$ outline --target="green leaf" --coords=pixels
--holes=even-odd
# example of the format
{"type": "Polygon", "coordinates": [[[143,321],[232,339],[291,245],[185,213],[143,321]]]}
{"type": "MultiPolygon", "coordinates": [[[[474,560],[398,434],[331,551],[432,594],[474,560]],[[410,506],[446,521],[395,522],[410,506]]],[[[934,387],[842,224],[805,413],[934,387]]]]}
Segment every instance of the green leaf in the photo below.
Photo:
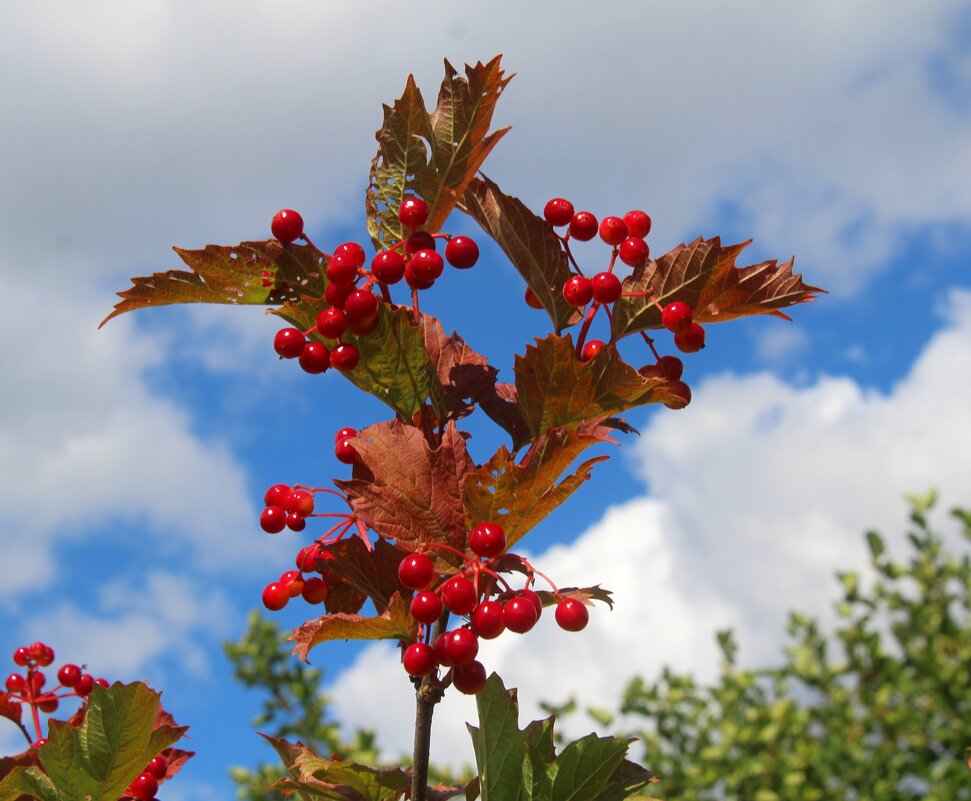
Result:
{"type": "Polygon", "coordinates": [[[541,752],[527,745],[524,750],[522,767],[523,779],[523,801],[551,801],[553,785],[549,770],[549,762],[541,752]]]}
{"type": "Polygon", "coordinates": [[[638,406],[653,403],[677,402],[678,396],[668,388],[672,383],[660,378],[645,378],[624,361],[614,348],[605,348],[589,362],[582,362],[575,356],[573,339],[569,334],[565,336],[551,335],[526,348],[525,356],[515,356],[515,370],[519,407],[533,435],[558,426],[574,428],[585,422],[596,421],[638,406]]]}
{"type": "Polygon", "coordinates": [[[633,739],[623,740],[610,737],[604,738],[591,734],[567,745],[551,767],[553,780],[551,801],[588,801],[599,798],[608,788],[612,774],[621,764],[633,739]]]}
{"type": "Polygon", "coordinates": [[[581,314],[563,298],[562,287],[571,276],[566,253],[559,239],[545,220],[532,212],[517,198],[504,194],[494,182],[483,176],[473,180],[469,185],[462,200],[461,210],[470,216],[497,242],[546,310],[557,332],[579,321],[581,314]]]}
{"type": "Polygon", "coordinates": [[[42,801],[73,801],[73,797],[67,795],[58,790],[51,779],[38,767],[21,767],[15,768],[0,781],[0,801],[22,801],[26,798],[35,799],[42,801]]]}

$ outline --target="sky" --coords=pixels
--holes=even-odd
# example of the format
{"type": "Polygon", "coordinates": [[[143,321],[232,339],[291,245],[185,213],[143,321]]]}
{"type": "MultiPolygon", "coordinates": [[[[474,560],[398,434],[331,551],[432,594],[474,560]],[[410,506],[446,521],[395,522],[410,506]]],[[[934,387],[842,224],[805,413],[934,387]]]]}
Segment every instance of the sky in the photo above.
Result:
{"type": "MultiPolygon", "coordinates": [[[[626,437],[583,488],[521,544],[559,585],[601,583],[615,592],[615,610],[595,609],[583,634],[558,632],[547,614],[535,631],[490,642],[483,661],[519,690],[525,718],[542,699],[610,706],[629,676],[655,675],[663,664],[711,677],[717,666],[715,629],[735,627],[744,661],[779,658],[786,612],[798,608],[825,618],[836,592],[833,571],[864,564],[863,531],[903,528],[906,493],[939,488],[943,507],[971,503],[971,276],[971,13],[963,2],[669,3],[422,3],[101,2],[4,4],[0,9],[0,274],[8,296],[0,341],[3,384],[0,429],[0,655],[37,638],[112,680],[148,679],[189,732],[198,755],[164,792],[165,800],[233,798],[226,767],[272,756],[248,726],[261,698],[234,685],[220,643],[240,636],[264,585],[288,567],[302,539],[265,536],[257,524],[264,488],[279,481],[322,484],[348,473],[329,453],[333,431],[387,419],[388,411],[335,375],[307,376],[271,351],[276,324],[260,310],[202,306],[151,310],[97,326],[131,276],[181,266],[170,248],[268,238],[270,217],[283,206],[300,210],[316,243],[326,250],[349,238],[365,242],[363,196],[382,106],[399,96],[411,72],[431,104],[448,58],[456,66],[501,54],[513,79],[496,107],[495,126],[513,126],[485,164],[489,176],[536,211],[556,195],[603,216],[643,207],[655,220],[649,241],[655,254],[700,235],[753,241],[745,263],[794,256],[796,270],[829,293],[793,311],[793,323],[767,318],[709,327],[707,349],[685,361],[694,399],[685,411],[637,410],[627,416],[642,434],[626,437]]],[[[446,228],[478,237],[484,255],[475,269],[451,274],[429,295],[428,308],[510,377],[513,355],[548,330],[546,318],[522,305],[522,279],[472,223],[455,214],[446,228]]],[[[387,756],[409,750],[413,699],[392,646],[333,643],[313,651],[342,723],[376,727],[387,756]]],[[[470,699],[449,697],[437,714],[432,759],[459,765],[473,758],[463,724],[475,714],[470,699]]],[[[472,456],[484,462],[497,442],[476,422],[472,456]]],[[[20,750],[15,729],[0,726],[0,752],[20,750]]],[[[290,627],[309,609],[291,606],[276,618],[290,627]]]]}

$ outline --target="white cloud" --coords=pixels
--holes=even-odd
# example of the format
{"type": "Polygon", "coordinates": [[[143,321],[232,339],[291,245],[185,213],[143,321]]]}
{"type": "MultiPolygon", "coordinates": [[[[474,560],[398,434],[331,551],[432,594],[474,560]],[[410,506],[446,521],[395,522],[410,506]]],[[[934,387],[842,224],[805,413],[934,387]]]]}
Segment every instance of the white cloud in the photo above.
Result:
{"type": "MultiPolygon", "coordinates": [[[[615,610],[596,609],[586,630],[577,636],[556,630],[548,611],[535,631],[523,636],[507,634],[483,647],[483,662],[519,689],[524,718],[538,715],[538,700],[561,701],[574,694],[586,704],[613,707],[623,683],[634,673],[653,675],[665,664],[707,676],[717,667],[713,631],[732,625],[738,632],[743,660],[759,663],[777,656],[788,610],[801,609],[826,617],[835,594],[834,571],[864,564],[863,530],[874,527],[894,535],[904,521],[903,493],[937,486],[947,504],[967,503],[967,478],[971,473],[971,418],[966,407],[971,391],[971,292],[952,292],[946,326],[929,341],[905,377],[887,395],[868,390],[845,378],[822,377],[807,387],[794,387],[769,374],[718,376],[702,383],[685,413],[654,415],[635,447],[639,471],[650,487],[649,494],[614,508],[572,544],[556,546],[531,561],[561,585],[602,583],[617,593],[615,610]]],[[[330,687],[339,720],[377,727],[390,754],[408,749],[413,702],[395,650],[376,645],[367,649],[330,687]]],[[[474,719],[474,706],[452,694],[436,718],[436,759],[460,764],[472,759],[462,722],[474,719]]]]}

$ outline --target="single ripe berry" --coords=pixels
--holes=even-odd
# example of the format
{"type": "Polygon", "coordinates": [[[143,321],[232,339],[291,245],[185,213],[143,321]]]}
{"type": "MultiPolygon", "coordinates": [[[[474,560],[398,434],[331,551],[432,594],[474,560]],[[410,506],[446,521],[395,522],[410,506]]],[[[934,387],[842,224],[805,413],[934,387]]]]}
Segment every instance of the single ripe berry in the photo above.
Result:
{"type": "Polygon", "coordinates": [[[286,525],[286,512],[283,508],[276,506],[268,506],[261,512],[260,519],[260,526],[266,533],[275,534],[281,532],[286,525]]]}
{"type": "Polygon", "coordinates": [[[410,262],[406,265],[405,274],[405,280],[408,286],[413,289],[420,290],[428,289],[434,285],[434,280],[430,281],[423,280],[416,275],[410,262]]]}
{"type": "Polygon", "coordinates": [[[299,364],[304,371],[310,374],[319,374],[324,372],[331,366],[331,353],[322,343],[314,341],[307,343],[299,358],[299,364]]]}
{"type": "Polygon", "coordinates": [[[37,671],[30,674],[28,680],[30,689],[34,696],[38,696],[46,682],[46,678],[45,674],[39,671],[37,671]]]}
{"type": "Polygon", "coordinates": [[[316,318],[316,327],[319,334],[328,339],[337,339],[347,330],[348,324],[348,317],[342,309],[335,307],[328,307],[319,313],[316,318]]]}
{"type": "Polygon", "coordinates": [[[271,221],[271,231],[274,237],[284,244],[288,244],[302,236],[304,228],[304,222],[300,214],[294,210],[286,209],[278,211],[271,221]]]}
{"type": "Polygon", "coordinates": [[[484,667],[479,661],[473,661],[467,664],[454,667],[452,674],[452,682],[454,687],[464,694],[474,695],[481,691],[485,685],[486,681],[486,672],[484,667]]]}
{"type": "Polygon", "coordinates": [[[359,362],[360,356],[359,352],[355,346],[351,344],[344,343],[339,345],[330,352],[330,364],[336,369],[342,372],[347,372],[354,369],[359,362]]]}
{"type": "Polygon", "coordinates": [[[662,314],[662,324],[668,331],[677,332],[689,326],[692,322],[692,307],[685,302],[675,301],[667,304],[663,309],[662,314]]]}
{"type": "Polygon", "coordinates": [[[673,395],[669,399],[664,401],[665,406],[672,409],[682,409],[690,403],[691,399],[691,391],[689,385],[679,380],[671,382],[667,389],[673,395]]]}
{"type": "Polygon", "coordinates": [[[138,776],[132,783],[128,789],[128,793],[139,801],[152,801],[158,789],[158,781],[152,773],[145,771],[138,776]]]}
{"type": "Polygon", "coordinates": [[[52,695],[48,695],[38,700],[38,707],[41,711],[49,714],[55,712],[59,705],[58,698],[52,695]]]}
{"type": "Polygon", "coordinates": [[[326,274],[328,279],[332,282],[344,287],[350,288],[357,278],[359,266],[356,259],[351,255],[346,253],[333,255],[326,268],[326,274]]]}
{"type": "Polygon", "coordinates": [[[403,200],[399,207],[398,214],[399,221],[407,228],[412,230],[422,227],[428,220],[429,210],[426,202],[420,198],[414,197],[403,200]]]}
{"type": "Polygon", "coordinates": [[[353,290],[353,286],[344,286],[333,282],[328,284],[325,290],[325,299],[330,306],[339,308],[343,308],[345,301],[349,294],[353,290]]]}
{"type": "Polygon", "coordinates": [[[327,586],[325,580],[317,575],[304,580],[301,595],[306,602],[312,604],[317,604],[321,603],[326,599],[327,591],[327,586]]]}
{"type": "Polygon", "coordinates": [[[684,366],[682,361],[677,357],[670,355],[659,357],[657,364],[665,378],[670,381],[676,381],[680,379],[683,373],[684,366]]]}
{"type": "Polygon", "coordinates": [[[357,429],[350,427],[343,427],[337,431],[334,438],[336,443],[339,440],[353,437],[357,435],[358,433],[357,429]]]}
{"type": "Polygon", "coordinates": [[[426,675],[434,671],[437,665],[434,649],[426,643],[416,642],[411,644],[406,648],[402,658],[404,668],[409,675],[414,676],[426,675]]]}
{"type": "Polygon", "coordinates": [[[286,511],[296,513],[306,517],[313,513],[314,509],[314,498],[312,494],[302,490],[293,490],[286,499],[285,506],[286,511]]]}
{"type": "Polygon", "coordinates": [[[41,666],[48,666],[54,661],[54,650],[42,642],[33,642],[28,648],[28,652],[32,658],[41,666]]]}
{"type": "Polygon", "coordinates": [[[589,241],[597,235],[598,225],[596,217],[590,212],[583,211],[575,214],[572,219],[569,226],[569,232],[570,236],[580,241],[589,241]]]}
{"type": "Polygon", "coordinates": [[[595,275],[591,280],[593,294],[593,298],[599,303],[606,304],[612,303],[618,299],[622,292],[622,285],[620,280],[614,273],[602,272],[595,275]]]}
{"type": "Polygon", "coordinates": [[[81,677],[82,673],[79,667],[73,664],[64,664],[58,671],[57,675],[59,683],[65,687],[72,688],[77,684],[81,677]]]}
{"type": "Polygon", "coordinates": [[[145,772],[151,773],[154,776],[159,780],[161,780],[165,778],[167,774],[167,763],[164,757],[158,755],[152,759],[146,767],[145,772]]]}
{"type": "Polygon", "coordinates": [[[493,639],[499,636],[505,629],[503,621],[503,605],[497,601],[486,601],[477,605],[472,612],[470,621],[472,631],[482,639],[493,639]]]}
{"type": "Polygon", "coordinates": [[[531,288],[527,287],[525,291],[524,298],[527,305],[535,309],[542,309],[543,307],[542,303],[531,288]]]}
{"type": "Polygon", "coordinates": [[[424,249],[413,254],[408,264],[414,276],[421,281],[428,282],[433,282],[442,274],[444,267],[444,262],[441,255],[435,251],[430,249],[424,249]]]}
{"type": "Polygon", "coordinates": [[[606,343],[600,340],[593,339],[586,342],[581,352],[580,360],[583,362],[588,362],[596,356],[606,347],[606,343]]]}
{"type": "Polygon", "coordinates": [[[295,562],[297,569],[303,572],[310,572],[316,569],[316,562],[322,555],[320,551],[320,547],[316,542],[301,549],[296,556],[295,562]]]}
{"type": "Polygon", "coordinates": [[[472,238],[464,236],[455,236],[450,239],[447,244],[445,250],[445,257],[449,264],[456,268],[465,269],[473,267],[476,263],[479,257],[479,250],[477,244],[472,238]]]}
{"type": "Polygon", "coordinates": [[[351,442],[351,436],[336,440],[335,447],[335,455],[338,460],[345,464],[352,464],[358,460],[358,453],[351,442]]]}
{"type": "Polygon", "coordinates": [[[103,678],[94,678],[94,684],[107,689],[110,685],[107,679],[103,678]]]}
{"type": "Polygon", "coordinates": [[[6,678],[5,685],[7,692],[21,694],[26,686],[26,679],[21,674],[13,673],[6,678]]]}
{"type": "Polygon", "coordinates": [[[334,256],[346,257],[358,268],[363,266],[366,259],[366,254],[363,248],[357,242],[346,242],[337,246],[334,251],[334,256]]]}
{"type": "Polygon", "coordinates": [[[628,230],[626,224],[621,218],[614,216],[608,216],[601,221],[599,227],[600,238],[609,245],[614,246],[620,245],[628,236],[628,230]]]}
{"type": "Polygon", "coordinates": [[[441,594],[444,605],[452,612],[457,615],[465,615],[471,612],[476,604],[477,596],[475,589],[472,583],[462,576],[456,575],[449,579],[442,585],[441,594]]]}
{"type": "Polygon", "coordinates": [[[83,674],[74,688],[78,696],[85,697],[91,693],[94,685],[94,678],[89,674],[83,674]]]}
{"type": "Polygon", "coordinates": [[[12,659],[17,666],[26,666],[30,658],[26,647],[19,647],[14,651],[12,659]]]}
{"type": "Polygon", "coordinates": [[[373,332],[378,327],[378,315],[376,315],[361,321],[350,321],[349,326],[351,332],[358,336],[366,336],[373,332]]]}
{"type": "Polygon", "coordinates": [[[375,256],[371,264],[372,275],[380,282],[389,285],[399,282],[404,277],[405,264],[404,257],[397,251],[382,251],[375,256]]]}
{"type": "Polygon", "coordinates": [[[537,619],[542,616],[543,607],[543,603],[541,598],[538,593],[530,589],[523,589],[518,592],[518,596],[529,600],[533,605],[537,614],[537,619]]]}
{"type": "Polygon", "coordinates": [[[353,323],[362,323],[369,322],[377,316],[379,307],[379,300],[370,290],[358,289],[351,292],[345,301],[344,310],[349,321],[353,323]]]}
{"type": "Polygon", "coordinates": [[[399,580],[405,587],[418,590],[423,589],[429,585],[434,575],[434,564],[428,556],[418,553],[408,554],[399,564],[398,569],[399,580]]]}
{"type": "Polygon", "coordinates": [[[439,597],[434,591],[424,590],[417,593],[412,599],[410,606],[411,616],[421,623],[428,624],[434,623],[441,616],[443,609],[443,603],[439,597]]]}
{"type": "Polygon", "coordinates": [[[560,601],[557,606],[555,612],[555,619],[558,625],[563,629],[567,631],[576,632],[582,630],[587,625],[589,618],[589,614],[585,604],[575,599],[567,598],[560,601]]]}
{"type": "Polygon", "coordinates": [[[485,522],[477,525],[472,529],[469,535],[469,547],[478,557],[490,558],[499,554],[505,549],[506,541],[504,530],[498,523],[485,522]]]}
{"type": "Polygon", "coordinates": [[[649,215],[645,212],[641,210],[633,210],[624,215],[623,220],[627,226],[629,237],[645,238],[651,230],[652,221],[649,215]]]}
{"type": "Polygon", "coordinates": [[[452,667],[452,664],[445,653],[444,648],[445,639],[447,632],[441,632],[436,638],[433,644],[434,655],[437,663],[443,667],[452,667]]]}
{"type": "Polygon", "coordinates": [[[535,626],[539,616],[531,599],[517,596],[506,601],[503,608],[503,622],[506,628],[517,633],[525,633],[535,626]]]}
{"type": "Polygon", "coordinates": [[[48,738],[39,738],[39,739],[31,743],[30,748],[36,750],[41,748],[48,743],[48,738]]]}
{"type": "Polygon", "coordinates": [[[279,582],[288,588],[289,596],[292,598],[301,594],[303,587],[303,578],[299,571],[293,570],[284,572],[280,577],[279,582]]]}
{"type": "Polygon", "coordinates": [[[697,352],[705,347],[705,332],[701,325],[692,323],[676,333],[674,339],[676,347],[681,351],[687,353],[697,352]]]}
{"type": "Polygon", "coordinates": [[[593,298],[593,288],[590,279],[580,275],[572,275],[564,284],[562,291],[565,300],[571,305],[578,307],[584,307],[593,298]]]}
{"type": "Polygon", "coordinates": [[[407,237],[404,245],[405,253],[409,255],[413,254],[423,249],[427,249],[436,250],[436,244],[433,235],[425,231],[416,231],[407,237]]]}
{"type": "Polygon", "coordinates": [[[271,611],[278,611],[284,608],[291,598],[288,586],[280,582],[274,582],[267,585],[262,592],[262,602],[267,609],[271,611]]]}
{"type": "Polygon", "coordinates": [[[288,497],[292,490],[291,486],[284,484],[277,484],[270,487],[266,492],[264,496],[264,500],[265,506],[277,506],[283,508],[288,497]]]}
{"type": "Polygon", "coordinates": [[[650,252],[649,246],[642,238],[630,236],[621,243],[618,252],[620,259],[627,265],[635,267],[645,262],[649,256],[650,252]]]}
{"type": "Polygon", "coordinates": [[[544,216],[547,222],[554,226],[558,227],[568,225],[573,217],[574,213],[574,207],[571,202],[563,198],[553,198],[544,206],[544,216]]]}
{"type": "Polygon", "coordinates": [[[478,653],[479,648],[477,636],[468,628],[461,628],[447,632],[443,646],[445,653],[454,666],[458,666],[470,663],[474,660],[478,653]]]}
{"type": "Polygon", "coordinates": [[[306,527],[306,517],[295,512],[288,512],[286,519],[286,525],[290,530],[298,532],[304,530],[306,527]]]}
{"type": "Polygon", "coordinates": [[[291,359],[299,357],[302,353],[306,344],[306,340],[303,333],[298,329],[292,327],[288,327],[277,332],[274,339],[274,348],[277,354],[282,358],[291,359]]]}

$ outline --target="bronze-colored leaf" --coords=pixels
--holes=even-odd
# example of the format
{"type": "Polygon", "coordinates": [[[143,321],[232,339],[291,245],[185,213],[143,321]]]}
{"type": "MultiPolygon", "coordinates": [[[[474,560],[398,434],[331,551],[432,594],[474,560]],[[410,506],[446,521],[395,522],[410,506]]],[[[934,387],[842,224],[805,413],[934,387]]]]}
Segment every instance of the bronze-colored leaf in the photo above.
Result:
{"type": "Polygon", "coordinates": [[[575,599],[589,606],[594,606],[593,601],[600,601],[608,605],[612,610],[613,606],[612,593],[598,585],[592,587],[582,588],[569,587],[565,588],[558,588],[558,594],[554,595],[552,591],[536,590],[544,606],[550,606],[556,604],[559,599],[575,599]]]}
{"type": "Polygon", "coordinates": [[[675,300],[689,304],[694,309],[693,320],[700,323],[718,322],[759,314],[770,314],[789,319],[780,309],[812,300],[823,290],[803,283],[801,274],[792,274],[793,260],[780,264],[775,259],[742,268],[735,267],[736,258],[751,241],[722,247],[719,237],[707,240],[699,238],[688,244],[682,244],[657,259],[636,268],[623,284],[624,293],[641,292],[648,293],[646,297],[621,297],[614,305],[612,332],[615,340],[646,329],[662,327],[660,311],[654,301],[663,306],[675,300]]]}
{"type": "Polygon", "coordinates": [[[461,209],[475,220],[501,247],[545,309],[557,332],[579,321],[581,314],[562,297],[562,287],[572,274],[562,244],[545,220],[532,212],[517,198],[504,194],[495,183],[484,176],[473,179],[462,198],[461,209]]]}
{"type": "Polygon", "coordinates": [[[303,624],[292,632],[288,640],[295,642],[294,654],[305,661],[311,648],[323,642],[338,639],[361,639],[366,640],[389,639],[414,639],[417,629],[417,624],[410,615],[409,604],[398,592],[391,597],[387,610],[376,616],[364,616],[357,614],[343,613],[329,614],[303,624]]]}
{"type": "Polygon", "coordinates": [[[354,589],[370,598],[379,613],[384,612],[392,595],[402,589],[398,576],[398,566],[406,553],[383,539],[379,539],[371,551],[359,537],[351,536],[329,545],[325,548],[333,558],[324,562],[327,572],[344,580],[354,589]]]}

